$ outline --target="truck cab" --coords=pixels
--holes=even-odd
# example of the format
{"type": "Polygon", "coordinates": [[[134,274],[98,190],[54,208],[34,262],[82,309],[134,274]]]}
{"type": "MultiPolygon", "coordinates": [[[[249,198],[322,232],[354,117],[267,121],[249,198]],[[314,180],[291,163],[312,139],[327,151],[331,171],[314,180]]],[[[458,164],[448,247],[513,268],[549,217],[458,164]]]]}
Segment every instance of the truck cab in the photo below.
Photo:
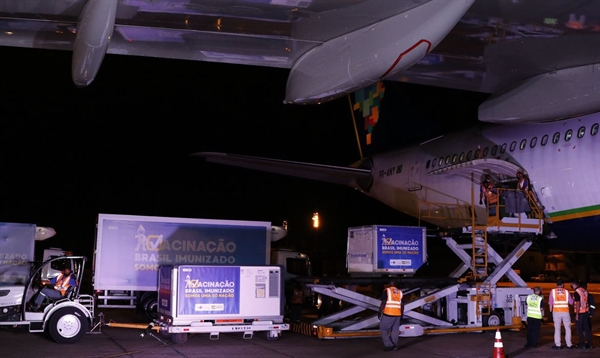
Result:
{"type": "Polygon", "coordinates": [[[284,280],[286,281],[292,278],[299,277],[310,277],[312,272],[311,262],[307,254],[285,249],[273,249],[271,252],[271,259],[270,261],[272,265],[282,266],[285,269],[283,273],[284,280]]]}

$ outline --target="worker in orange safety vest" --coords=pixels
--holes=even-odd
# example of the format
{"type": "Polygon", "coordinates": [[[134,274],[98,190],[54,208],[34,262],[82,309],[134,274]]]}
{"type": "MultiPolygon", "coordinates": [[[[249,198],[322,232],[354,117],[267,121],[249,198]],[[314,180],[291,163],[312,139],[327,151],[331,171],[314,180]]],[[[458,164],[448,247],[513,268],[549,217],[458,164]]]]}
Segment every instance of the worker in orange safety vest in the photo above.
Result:
{"type": "Polygon", "coordinates": [[[390,282],[389,286],[384,291],[381,297],[381,302],[379,310],[380,326],[380,331],[384,346],[384,351],[398,350],[398,343],[400,322],[403,310],[403,301],[402,303],[403,293],[397,286],[398,284],[395,280],[390,282]]]}
{"type": "Polygon", "coordinates": [[[573,297],[568,290],[564,289],[564,283],[562,279],[557,279],[557,287],[552,289],[549,295],[548,305],[553,317],[554,327],[554,346],[551,348],[556,350],[562,348],[561,341],[561,326],[564,326],[565,330],[565,340],[566,346],[569,350],[573,347],[572,343],[571,320],[569,305],[573,306],[573,297]]]}

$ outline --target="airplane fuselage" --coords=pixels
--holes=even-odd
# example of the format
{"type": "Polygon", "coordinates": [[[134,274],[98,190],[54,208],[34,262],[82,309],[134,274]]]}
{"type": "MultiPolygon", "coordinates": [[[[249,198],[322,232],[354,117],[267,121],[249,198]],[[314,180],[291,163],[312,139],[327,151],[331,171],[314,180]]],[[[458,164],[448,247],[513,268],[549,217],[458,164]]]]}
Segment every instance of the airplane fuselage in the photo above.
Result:
{"type": "Polygon", "coordinates": [[[486,206],[479,204],[479,185],[486,173],[501,184],[515,185],[516,171],[523,170],[529,177],[531,186],[551,223],[551,227],[558,237],[557,242],[577,240],[579,245],[587,250],[600,250],[599,232],[600,228],[600,136],[599,132],[600,114],[593,114],[573,119],[539,124],[494,125],[481,124],[479,127],[445,136],[416,147],[373,156],[372,161],[373,182],[367,194],[391,207],[415,217],[427,217],[422,220],[445,229],[471,225],[469,207],[474,204],[477,224],[483,224],[487,219],[486,206]]]}

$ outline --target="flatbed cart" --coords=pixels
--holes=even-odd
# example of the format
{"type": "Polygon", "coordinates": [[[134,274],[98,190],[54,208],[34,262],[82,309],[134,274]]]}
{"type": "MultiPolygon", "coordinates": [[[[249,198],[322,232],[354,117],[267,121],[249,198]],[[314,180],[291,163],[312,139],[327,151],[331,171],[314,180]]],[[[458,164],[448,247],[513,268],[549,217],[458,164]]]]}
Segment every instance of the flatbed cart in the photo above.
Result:
{"type": "Polygon", "coordinates": [[[126,328],[137,329],[143,331],[140,335],[143,337],[158,334],[163,337],[169,337],[174,343],[181,344],[186,342],[189,334],[194,334],[205,333],[209,334],[209,339],[218,341],[220,333],[226,333],[241,332],[244,339],[252,339],[255,332],[261,331],[265,331],[267,340],[276,340],[280,338],[282,332],[290,328],[288,323],[280,323],[276,324],[272,322],[262,321],[258,321],[250,323],[236,323],[232,322],[220,323],[215,323],[207,322],[201,325],[175,326],[177,327],[161,325],[157,322],[153,322],[149,324],[134,323],[104,322],[102,318],[97,327],[104,326],[118,328],[126,328]]]}

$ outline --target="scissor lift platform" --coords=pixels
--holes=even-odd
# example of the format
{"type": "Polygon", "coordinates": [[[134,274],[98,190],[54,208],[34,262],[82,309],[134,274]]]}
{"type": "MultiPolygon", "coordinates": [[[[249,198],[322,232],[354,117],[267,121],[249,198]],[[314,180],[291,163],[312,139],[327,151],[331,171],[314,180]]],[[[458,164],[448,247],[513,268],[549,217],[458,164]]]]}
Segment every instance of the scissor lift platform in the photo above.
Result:
{"type": "MultiPolygon", "coordinates": [[[[404,293],[405,298],[411,293],[417,293],[421,296],[404,304],[403,321],[400,328],[400,336],[411,337],[435,333],[453,333],[501,328],[519,329],[525,312],[524,299],[532,291],[511,267],[532,244],[531,239],[523,239],[506,258],[502,258],[492,247],[485,243],[490,262],[496,265],[494,271],[480,284],[455,284],[440,288],[429,289],[422,287],[414,288],[404,293]],[[517,287],[496,287],[497,282],[505,274],[517,287]],[[488,311],[483,311],[482,306],[490,307],[488,311]],[[487,300],[483,305],[480,300],[487,300]]],[[[329,339],[370,337],[379,335],[377,315],[381,300],[333,285],[308,284],[314,292],[348,303],[350,307],[313,321],[313,334],[320,339],[329,339]]],[[[465,252],[473,249],[473,244],[458,244],[453,238],[444,238],[448,247],[464,262],[450,275],[457,278],[469,268],[473,269],[471,256],[465,252]]]]}

